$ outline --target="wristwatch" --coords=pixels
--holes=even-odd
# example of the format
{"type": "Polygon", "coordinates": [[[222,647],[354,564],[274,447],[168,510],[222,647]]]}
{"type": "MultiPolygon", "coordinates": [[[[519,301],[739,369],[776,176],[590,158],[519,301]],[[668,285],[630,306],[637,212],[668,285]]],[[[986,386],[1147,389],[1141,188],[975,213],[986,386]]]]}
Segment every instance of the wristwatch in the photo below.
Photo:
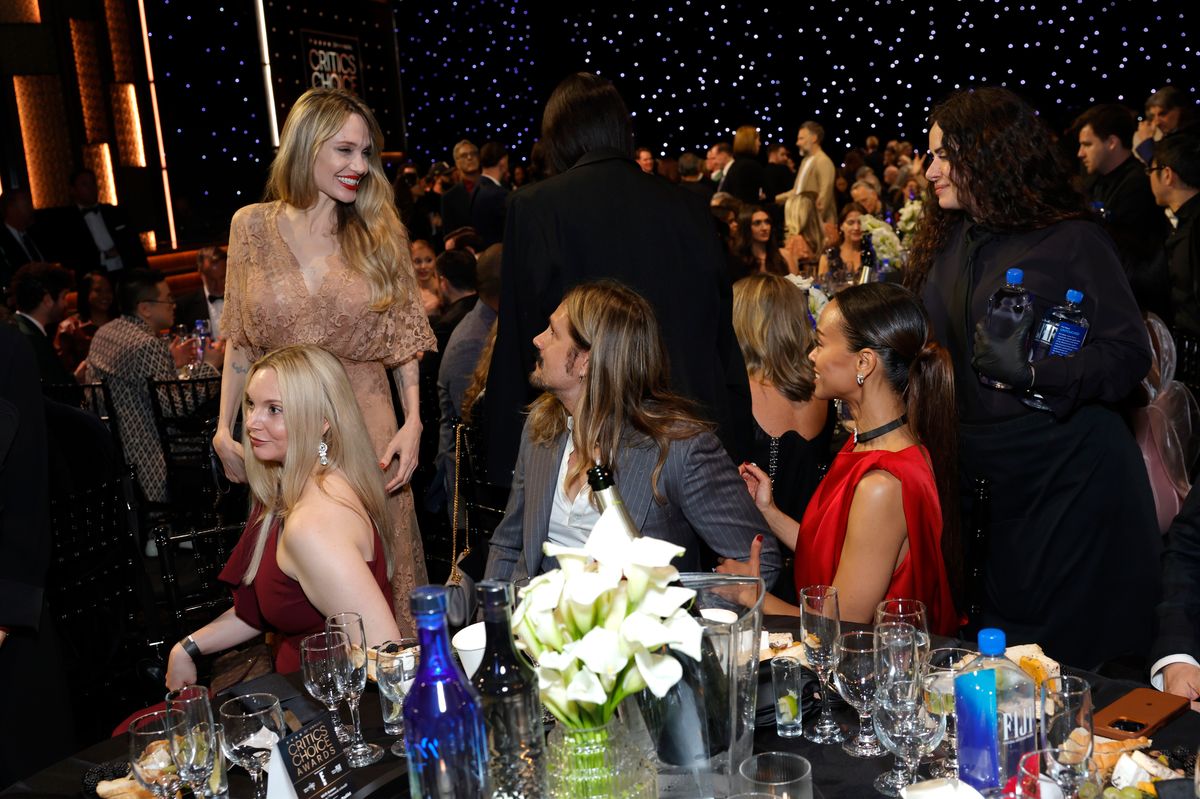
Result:
{"type": "Polygon", "coordinates": [[[199,660],[203,654],[190,634],[183,639],[179,643],[184,650],[194,662],[199,660]]]}

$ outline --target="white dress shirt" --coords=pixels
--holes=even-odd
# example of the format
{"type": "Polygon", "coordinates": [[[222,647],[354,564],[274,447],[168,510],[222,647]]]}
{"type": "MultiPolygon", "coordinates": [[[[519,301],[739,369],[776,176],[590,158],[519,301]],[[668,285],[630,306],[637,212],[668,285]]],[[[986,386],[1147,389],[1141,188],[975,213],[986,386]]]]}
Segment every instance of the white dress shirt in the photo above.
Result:
{"type": "Polygon", "coordinates": [[[566,496],[565,484],[570,456],[574,450],[574,444],[571,432],[573,420],[568,419],[567,440],[557,476],[551,512],[548,527],[548,540],[559,545],[573,547],[583,547],[601,514],[591,503],[591,491],[586,482],[578,491],[573,501],[566,496]]]}
{"type": "Polygon", "coordinates": [[[80,207],[81,212],[92,236],[94,242],[101,254],[101,260],[107,271],[115,271],[122,268],[123,264],[119,255],[105,255],[115,248],[115,243],[109,230],[108,230],[98,205],[92,212],[80,207]]]}

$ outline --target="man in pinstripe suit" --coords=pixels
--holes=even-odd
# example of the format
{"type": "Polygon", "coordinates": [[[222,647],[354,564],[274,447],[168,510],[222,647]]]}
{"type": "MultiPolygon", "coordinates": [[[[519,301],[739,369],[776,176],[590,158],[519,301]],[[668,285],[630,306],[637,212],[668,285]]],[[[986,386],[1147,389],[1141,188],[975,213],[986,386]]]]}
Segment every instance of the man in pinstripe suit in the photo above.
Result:
{"type": "Polygon", "coordinates": [[[555,560],[542,554],[545,541],[581,547],[599,515],[586,484],[585,473],[595,461],[610,465],[630,516],[643,535],[669,540],[688,549],[674,564],[682,571],[694,571],[709,563],[703,548],[723,558],[746,560],[756,539],[761,537],[762,576],[771,587],[782,562],[775,536],[760,536],[768,528],[710,425],[695,416],[689,403],[669,391],[665,350],[653,309],[642,296],[617,282],[606,281],[575,286],[552,315],[549,327],[533,340],[539,354],[531,382],[546,392],[533,403],[524,428],[506,514],[492,535],[486,578],[515,580],[557,567],[555,560]]]}

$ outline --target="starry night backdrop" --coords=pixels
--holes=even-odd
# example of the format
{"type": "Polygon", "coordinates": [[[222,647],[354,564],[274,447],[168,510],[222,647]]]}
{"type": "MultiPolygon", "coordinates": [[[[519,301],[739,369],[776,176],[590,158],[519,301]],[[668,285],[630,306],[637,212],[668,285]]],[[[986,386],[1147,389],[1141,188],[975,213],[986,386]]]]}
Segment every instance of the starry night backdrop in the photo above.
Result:
{"type": "MultiPolygon", "coordinates": [[[[956,88],[980,84],[1005,85],[1025,95],[1058,130],[1093,103],[1121,101],[1140,111],[1148,94],[1168,82],[1184,86],[1195,96],[1200,85],[1200,5],[1182,0],[929,0],[921,3],[875,0],[764,2],[649,0],[550,5],[532,0],[392,0],[403,90],[404,132],[387,149],[406,149],[424,170],[432,160],[447,160],[458,139],[502,141],[523,158],[537,136],[543,104],[556,83],[571,71],[586,69],[613,79],[633,113],[637,141],[663,155],[702,151],[743,124],[759,125],[765,142],[793,143],[798,124],[811,117],[826,126],[826,148],[836,158],[871,132],[924,144],[924,121],[930,106],[956,88]]],[[[181,239],[190,243],[221,236],[232,210],[259,197],[271,153],[252,7],[249,0],[191,2],[155,0],[146,3],[181,239]]]]}

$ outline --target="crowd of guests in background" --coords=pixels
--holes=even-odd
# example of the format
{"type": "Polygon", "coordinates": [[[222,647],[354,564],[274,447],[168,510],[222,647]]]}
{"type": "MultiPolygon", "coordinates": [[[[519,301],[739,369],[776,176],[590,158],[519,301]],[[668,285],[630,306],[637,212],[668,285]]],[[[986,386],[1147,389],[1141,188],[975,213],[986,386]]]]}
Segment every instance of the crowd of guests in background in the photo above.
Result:
{"type": "MultiPolygon", "coordinates": [[[[250,480],[254,497],[279,499],[263,466],[273,433],[258,406],[300,395],[284,373],[331,372],[363,409],[330,438],[305,427],[304,444],[349,470],[338,442],[361,439],[377,452],[389,499],[362,485],[363,464],[342,491],[369,510],[349,553],[366,564],[396,613],[379,627],[409,633],[406,595],[427,576],[412,510],[448,515],[456,479],[456,424],[465,417],[484,443],[486,480],[512,495],[482,576],[521,577],[547,567],[540,544],[579,545],[594,512],[581,476],[593,450],[618,466],[651,528],[689,547],[690,566],[761,574],[777,587],[773,607],[787,609],[797,587],[816,581],[844,587],[843,615],[864,622],[879,598],[916,594],[930,605],[935,630],[952,635],[962,620],[964,557],[989,563],[981,618],[1085,668],[1147,650],[1162,546],[1146,471],[1126,420],[1152,359],[1142,316],[1158,314],[1185,349],[1200,343],[1200,133],[1194,100],[1173,86],[1151,96],[1144,121],[1119,104],[1091,107],[1067,131],[1050,132],[1027,104],[1002,89],[958,92],[933,110],[927,144],[867,137],[862,145],[834,155],[822,124],[804,121],[793,142],[764,143],[752,124],[701,153],[669,155],[634,146],[631,118],[611,83],[581,74],[563,81],[547,105],[541,140],[521,162],[501,143],[459,141],[449,162],[399,164],[393,180],[378,157],[378,125],[361,101],[339,92],[307,93],[289,117],[265,202],[237,213],[228,245],[197,252],[195,291],[174,294],[118,208],[98,203],[95,174],[83,169],[71,176],[72,207],[35,212],[27,190],[0,195],[0,268],[8,315],[30,344],[44,386],[103,381],[110,387],[128,461],[150,503],[169,499],[145,381],[179,375],[220,377],[222,386],[216,450],[231,480],[250,480]],[[993,339],[982,325],[989,296],[1018,264],[1042,311],[1070,288],[1082,291],[1092,328],[1077,355],[1029,365],[1017,339],[993,339]],[[976,478],[990,480],[998,541],[986,552],[964,553],[959,535],[976,478]],[[1121,606],[1123,637],[1109,636],[1117,612],[1089,612],[1089,585],[1122,578],[1148,589],[1121,606]],[[979,374],[1046,397],[1052,413],[1029,411],[1016,394],[984,387],[979,374]],[[855,287],[867,258],[892,267],[887,284],[855,287]],[[1085,486],[1068,480],[1081,458],[1097,464],[1085,486]],[[835,399],[852,434],[837,454],[835,399]],[[406,486],[417,462],[435,466],[414,492],[406,486]],[[235,439],[238,410],[262,437],[235,439]],[[190,328],[206,321],[213,341],[199,350],[190,328]],[[294,165],[317,151],[306,184],[294,165]]],[[[1200,698],[1199,499],[1191,498],[1165,540],[1163,611],[1152,671],[1168,690],[1200,698]]],[[[249,636],[251,629],[228,615],[196,635],[204,650],[249,636]]],[[[240,553],[236,571],[254,580],[263,539],[283,535],[267,516],[251,523],[259,554],[240,553]]],[[[194,678],[190,647],[171,652],[174,682],[194,678]]],[[[303,563],[301,586],[324,585],[303,563]]],[[[281,551],[278,569],[309,556],[281,551]]]]}

